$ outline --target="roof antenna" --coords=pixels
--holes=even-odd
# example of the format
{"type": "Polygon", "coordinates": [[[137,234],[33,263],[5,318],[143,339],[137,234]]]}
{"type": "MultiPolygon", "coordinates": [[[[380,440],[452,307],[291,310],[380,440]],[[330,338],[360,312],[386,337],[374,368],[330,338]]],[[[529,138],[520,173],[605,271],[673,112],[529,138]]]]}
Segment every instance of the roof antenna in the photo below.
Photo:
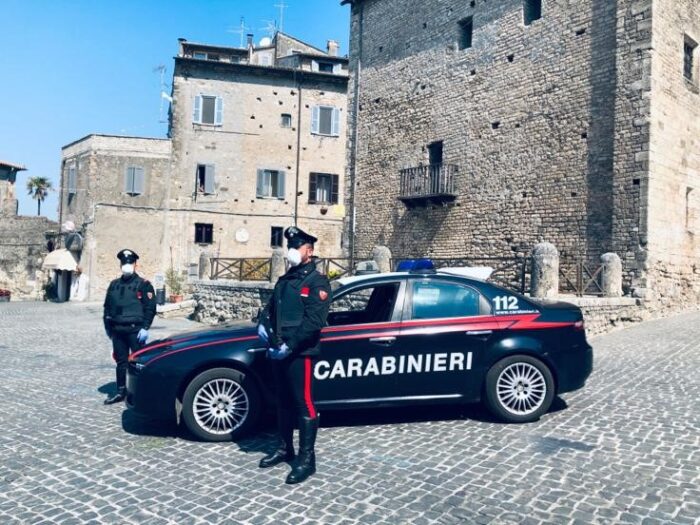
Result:
{"type": "Polygon", "coordinates": [[[282,32],[283,30],[284,12],[285,8],[289,7],[289,5],[285,4],[284,0],[281,0],[278,4],[274,4],[274,7],[276,7],[280,9],[279,31],[282,32]]]}
{"type": "Polygon", "coordinates": [[[229,33],[239,34],[239,48],[243,48],[244,41],[244,37],[247,32],[250,28],[245,25],[244,17],[240,17],[240,26],[236,29],[231,28],[226,31],[229,33]]]}

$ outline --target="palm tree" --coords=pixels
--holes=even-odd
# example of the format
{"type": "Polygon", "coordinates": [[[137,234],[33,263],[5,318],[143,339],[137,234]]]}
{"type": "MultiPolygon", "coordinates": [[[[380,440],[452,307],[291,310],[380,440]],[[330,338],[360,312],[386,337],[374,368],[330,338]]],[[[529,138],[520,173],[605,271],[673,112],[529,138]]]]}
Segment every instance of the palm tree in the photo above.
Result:
{"type": "Polygon", "coordinates": [[[38,208],[37,215],[40,215],[41,208],[41,204],[47,196],[49,191],[52,190],[52,182],[46,177],[37,176],[35,177],[31,177],[27,182],[27,187],[28,193],[32,198],[37,200],[38,208]]]}

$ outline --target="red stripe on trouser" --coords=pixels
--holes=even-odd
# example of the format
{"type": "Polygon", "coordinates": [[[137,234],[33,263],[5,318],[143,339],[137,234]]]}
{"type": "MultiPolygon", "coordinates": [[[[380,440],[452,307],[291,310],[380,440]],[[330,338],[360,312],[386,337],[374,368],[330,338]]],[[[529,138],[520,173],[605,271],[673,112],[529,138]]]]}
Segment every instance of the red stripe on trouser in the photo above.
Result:
{"type": "Polygon", "coordinates": [[[304,359],[305,363],[304,382],[304,395],[305,401],[309,415],[311,419],[316,419],[316,411],[312,401],[311,392],[311,382],[312,378],[311,374],[312,368],[311,357],[307,356],[304,359]]]}

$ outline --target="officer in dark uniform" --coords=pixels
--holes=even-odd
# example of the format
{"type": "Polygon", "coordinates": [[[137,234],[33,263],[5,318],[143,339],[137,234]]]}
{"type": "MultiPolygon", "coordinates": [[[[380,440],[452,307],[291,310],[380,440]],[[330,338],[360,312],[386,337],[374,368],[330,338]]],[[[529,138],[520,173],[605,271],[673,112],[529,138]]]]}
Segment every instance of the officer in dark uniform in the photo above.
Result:
{"type": "Polygon", "coordinates": [[[292,484],[302,482],[316,471],[314,447],[318,426],[318,414],[314,405],[312,389],[312,376],[315,358],[319,353],[320,330],[326,325],[331,297],[331,291],[328,278],[317,271],[313,257],[314,243],[318,240],[296,227],[289,227],[284,234],[287,240],[289,269],[277,282],[270,300],[261,314],[258,329],[260,336],[269,342],[268,356],[270,360],[277,391],[277,421],[280,443],[278,449],[262,459],[259,466],[264,469],[294,459],[293,431],[295,416],[299,427],[299,454],[285,483],[292,484]]]}
{"type": "Polygon", "coordinates": [[[126,396],[126,370],[130,353],[138,350],[145,344],[148,338],[148,332],[156,312],[156,302],[154,289],[150,282],[139,276],[136,272],[136,261],[140,258],[134,251],[125,249],[119,252],[117,256],[121,265],[122,276],[114,280],[110,283],[105,299],[103,320],[106,333],[113,343],[113,357],[117,363],[116,370],[117,393],[105,400],[104,404],[113,404],[124,400],[126,396]]]}

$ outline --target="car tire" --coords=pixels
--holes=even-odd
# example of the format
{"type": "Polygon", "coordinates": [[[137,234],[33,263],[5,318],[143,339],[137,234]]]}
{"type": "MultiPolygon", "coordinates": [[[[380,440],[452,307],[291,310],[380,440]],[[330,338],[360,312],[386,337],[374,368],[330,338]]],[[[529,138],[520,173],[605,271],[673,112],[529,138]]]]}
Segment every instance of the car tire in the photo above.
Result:
{"type": "Polygon", "coordinates": [[[195,437],[204,441],[218,442],[234,440],[251,430],[257,422],[262,408],[261,397],[256,384],[243,372],[229,368],[213,368],[205,371],[194,377],[185,390],[182,401],[182,418],[187,428],[195,437]]]}
{"type": "Polygon", "coordinates": [[[538,359],[525,355],[512,355],[501,360],[494,364],[486,375],[485,386],[485,398],[487,407],[500,420],[511,423],[525,423],[535,421],[548,411],[554,398],[554,379],[547,365],[538,359]]]}

